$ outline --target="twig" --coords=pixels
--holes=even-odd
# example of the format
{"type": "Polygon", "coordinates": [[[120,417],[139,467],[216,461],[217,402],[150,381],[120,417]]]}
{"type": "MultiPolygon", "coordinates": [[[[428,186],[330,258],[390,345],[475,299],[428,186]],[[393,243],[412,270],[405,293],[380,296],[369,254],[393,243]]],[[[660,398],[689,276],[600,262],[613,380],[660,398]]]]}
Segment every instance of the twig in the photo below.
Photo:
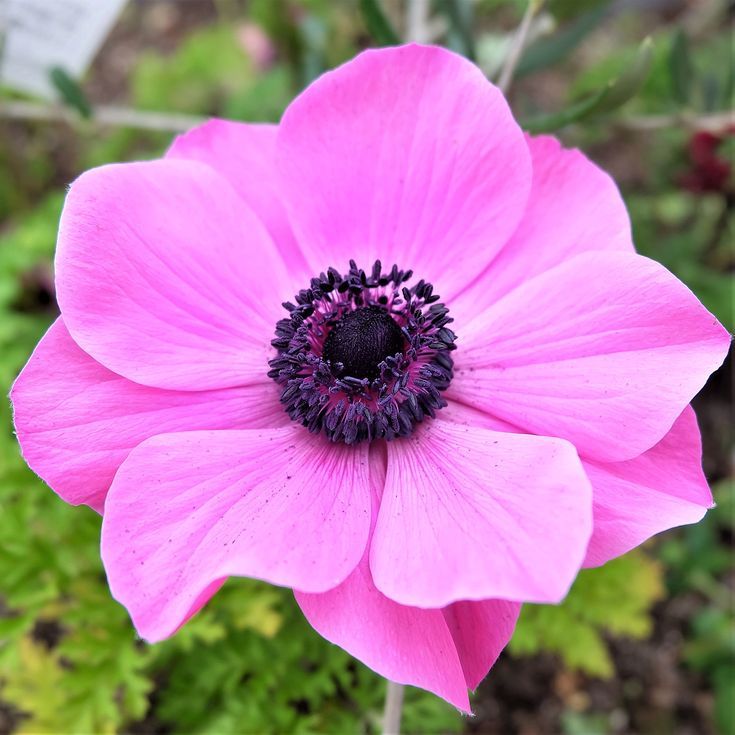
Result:
{"type": "Polygon", "coordinates": [[[0,117],[11,119],[62,121],[73,125],[93,123],[101,126],[124,127],[172,133],[184,132],[195,126],[205,122],[208,118],[190,115],[142,111],[128,108],[112,106],[98,106],[93,108],[91,120],[83,120],[76,112],[60,105],[21,101],[0,101],[0,117]]]}
{"type": "Polygon", "coordinates": [[[530,0],[523,17],[515,35],[502,69],[498,78],[498,85],[505,94],[508,90],[516,68],[526,44],[532,21],[543,5],[545,0],[530,0]]]}
{"type": "Polygon", "coordinates": [[[722,112],[699,115],[683,112],[678,114],[625,117],[611,120],[613,124],[620,129],[638,132],[653,131],[668,128],[681,127],[695,131],[721,132],[731,127],[735,127],[735,111],[722,112]]]}
{"type": "Polygon", "coordinates": [[[409,0],[406,7],[406,41],[413,41],[419,43],[428,43],[431,39],[431,30],[429,24],[429,20],[430,0],[409,0]]]}
{"type": "MultiPolygon", "coordinates": [[[[94,108],[91,120],[83,120],[76,112],[60,105],[21,101],[0,101],[0,118],[66,122],[70,124],[126,127],[172,133],[184,132],[208,119],[204,117],[183,114],[152,112],[112,106],[98,106],[94,108]]],[[[735,125],[735,112],[729,111],[700,115],[689,113],[627,117],[618,118],[610,121],[617,128],[634,132],[644,132],[676,127],[680,127],[695,131],[721,132],[735,125]]]]}
{"type": "Polygon", "coordinates": [[[387,685],[383,724],[383,735],[400,735],[401,716],[404,690],[404,686],[387,680],[387,685]]]}

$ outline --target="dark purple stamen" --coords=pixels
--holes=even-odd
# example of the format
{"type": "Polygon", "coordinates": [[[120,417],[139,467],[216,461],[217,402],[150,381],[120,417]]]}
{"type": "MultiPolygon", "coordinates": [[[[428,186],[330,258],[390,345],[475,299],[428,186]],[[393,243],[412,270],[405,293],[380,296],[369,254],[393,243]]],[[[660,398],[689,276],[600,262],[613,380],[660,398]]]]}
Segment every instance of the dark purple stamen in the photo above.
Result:
{"type": "Polygon", "coordinates": [[[351,444],[376,438],[390,439],[411,434],[416,424],[447,404],[441,395],[451,382],[455,334],[445,326],[452,321],[431,285],[422,280],[410,287],[405,285],[412,277],[412,271],[401,271],[395,265],[385,274],[377,260],[369,274],[350,261],[350,269],[345,277],[333,268],[311,280],[310,287],[297,293],[296,304],[283,303],[290,316],[278,322],[273,345],[279,352],[270,362],[269,376],[282,386],[281,401],[290,417],[316,433],[323,430],[330,440],[351,444]]]}
{"type": "Polygon", "coordinates": [[[344,314],[331,330],[324,341],[322,357],[331,367],[334,375],[374,379],[379,377],[381,364],[386,358],[403,353],[405,341],[401,329],[386,309],[379,306],[372,305],[358,308],[344,314]]]}

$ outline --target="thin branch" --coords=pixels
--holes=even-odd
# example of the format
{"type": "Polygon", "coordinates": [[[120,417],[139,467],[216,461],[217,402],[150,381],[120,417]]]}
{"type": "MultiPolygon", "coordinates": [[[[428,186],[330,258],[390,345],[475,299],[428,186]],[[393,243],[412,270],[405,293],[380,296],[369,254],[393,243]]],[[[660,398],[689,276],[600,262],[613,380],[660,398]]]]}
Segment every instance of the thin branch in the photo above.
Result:
{"type": "Polygon", "coordinates": [[[408,0],[406,8],[406,30],[405,34],[407,42],[428,43],[431,39],[431,31],[429,23],[430,0],[408,0]]]}
{"type": "Polygon", "coordinates": [[[387,680],[387,686],[382,731],[383,735],[400,735],[400,730],[402,709],[404,690],[404,686],[387,680]]]}
{"type": "MultiPolygon", "coordinates": [[[[93,108],[93,117],[88,120],[82,119],[75,111],[60,105],[21,101],[0,101],[0,118],[24,120],[35,120],[67,123],[80,126],[123,127],[171,133],[182,133],[204,122],[209,118],[183,114],[142,111],[123,107],[101,106],[93,108]]],[[[701,114],[683,112],[678,114],[622,117],[610,119],[609,123],[619,129],[634,132],[647,132],[679,127],[693,131],[721,132],[735,125],[735,111],[701,114]]]]}
{"type": "Polygon", "coordinates": [[[95,124],[99,126],[123,127],[172,133],[181,133],[206,121],[206,117],[172,113],[151,112],[113,106],[98,106],[93,108],[91,120],[84,120],[73,110],[60,105],[12,100],[14,101],[0,101],[0,118],[66,122],[72,125],[83,125],[95,124]]]}
{"type": "Polygon", "coordinates": [[[715,133],[722,132],[727,129],[735,126],[735,111],[729,111],[699,115],[684,112],[676,114],[666,115],[636,116],[616,118],[611,121],[614,126],[621,129],[638,132],[654,131],[669,128],[681,127],[694,131],[705,131],[715,133]]]}
{"type": "Polygon", "coordinates": [[[512,81],[513,75],[523,52],[524,51],[533,19],[537,15],[544,3],[544,0],[530,0],[523,17],[515,35],[502,69],[498,78],[498,85],[503,92],[507,92],[512,81]]]}

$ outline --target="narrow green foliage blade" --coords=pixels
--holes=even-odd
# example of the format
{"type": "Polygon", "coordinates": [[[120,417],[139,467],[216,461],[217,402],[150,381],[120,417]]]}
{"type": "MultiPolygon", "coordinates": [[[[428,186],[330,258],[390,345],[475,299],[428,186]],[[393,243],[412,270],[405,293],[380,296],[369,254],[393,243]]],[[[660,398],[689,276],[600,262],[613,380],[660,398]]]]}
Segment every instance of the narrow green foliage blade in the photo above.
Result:
{"type": "Polygon", "coordinates": [[[618,109],[635,95],[644,83],[650,70],[652,59],[652,41],[648,37],[641,45],[632,63],[617,77],[611,80],[601,89],[578,101],[561,111],[528,119],[520,123],[528,132],[535,133],[552,132],[571,124],[590,118],[608,114],[618,109]]]}
{"type": "Polygon", "coordinates": [[[561,30],[549,37],[543,38],[530,45],[524,53],[516,69],[515,77],[518,78],[541,69],[545,69],[562,60],[584,40],[588,34],[595,30],[607,15],[609,2],[599,6],[585,12],[561,30]]]}
{"type": "Polygon", "coordinates": [[[682,29],[678,29],[672,40],[668,61],[672,91],[676,101],[683,105],[688,104],[691,97],[693,74],[693,70],[689,47],[689,43],[686,35],[682,29]]]}
{"type": "Polygon", "coordinates": [[[366,28],[377,45],[384,46],[397,45],[401,42],[399,36],[388,19],[380,5],[379,0],[360,0],[359,6],[366,28]]]}
{"type": "Polygon", "coordinates": [[[472,0],[441,0],[440,8],[446,16],[449,24],[448,42],[450,47],[471,60],[476,58],[475,42],[473,33],[474,7],[472,0]]]}
{"type": "Polygon", "coordinates": [[[70,76],[62,67],[56,66],[50,70],[49,76],[50,80],[59,94],[64,103],[76,110],[83,118],[92,118],[92,108],[83,91],[77,81],[70,76]]]}

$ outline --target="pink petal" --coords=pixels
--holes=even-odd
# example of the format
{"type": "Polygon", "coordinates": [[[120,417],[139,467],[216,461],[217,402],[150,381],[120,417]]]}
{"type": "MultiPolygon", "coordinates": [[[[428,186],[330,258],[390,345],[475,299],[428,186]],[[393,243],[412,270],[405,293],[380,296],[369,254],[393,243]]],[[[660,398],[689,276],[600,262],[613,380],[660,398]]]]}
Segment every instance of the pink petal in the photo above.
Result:
{"type": "Polygon", "coordinates": [[[634,458],[658,442],[724,358],[731,340],[727,332],[686,287],[661,265],[637,254],[598,252],[580,255],[520,286],[469,324],[456,326],[459,335],[455,377],[447,393],[450,398],[479,408],[526,431],[570,440],[583,456],[602,461],[617,461],[634,458]]]}
{"type": "MultiPolygon", "coordinates": [[[[511,635],[520,605],[503,601],[461,602],[442,609],[424,609],[401,605],[389,599],[376,589],[369,569],[369,555],[367,549],[360,564],[340,586],[319,595],[295,591],[296,598],[310,624],[325,638],[341,647],[381,675],[393,681],[420,687],[431,691],[465,712],[471,711],[466,688],[475,688],[495,661],[511,635]]],[[[377,450],[371,449],[374,524],[385,478],[385,467],[377,450]]]]}
{"type": "Polygon", "coordinates": [[[474,691],[488,673],[511,638],[521,609],[521,604],[502,600],[486,600],[477,602],[460,601],[444,608],[444,616],[453,638],[462,664],[467,686],[474,691]]]}
{"type": "Polygon", "coordinates": [[[132,448],[154,434],[191,429],[248,428],[278,427],[287,424],[289,420],[278,400],[278,389],[270,382],[245,387],[201,392],[164,391],[136,384],[108,370],[92,359],[73,342],[62,320],[58,319],[43,338],[14,384],[11,393],[16,431],[23,455],[30,467],[65,500],[73,505],[86,504],[101,512],[105,496],[115,472],[132,448]]]}
{"type": "Polygon", "coordinates": [[[229,185],[209,167],[197,162],[170,159],[149,162],[105,166],[85,173],[73,183],[62,214],[56,260],[58,298],[65,323],[76,343],[106,367],[132,380],[154,387],[191,390],[228,387],[262,382],[275,322],[281,315],[280,302],[292,294],[283,263],[264,227],[229,185]]]}
{"type": "MultiPolygon", "coordinates": [[[[368,562],[369,554],[367,546],[360,563],[346,580],[332,590],[318,594],[295,591],[295,597],[310,624],[326,639],[338,645],[381,675],[394,682],[418,686],[434,693],[466,712],[470,711],[466,682],[454,643],[441,610],[423,610],[398,604],[381,594],[373,583],[368,562]]],[[[379,446],[371,450],[372,522],[373,528],[385,477],[385,461],[379,446]]]]}
{"type": "Polygon", "coordinates": [[[463,58],[442,48],[412,45],[364,52],[343,66],[320,77],[287,108],[280,126],[277,143],[277,160],[288,211],[298,239],[313,270],[320,271],[331,265],[342,269],[352,257],[365,269],[378,257],[385,264],[414,269],[418,277],[433,280],[445,298],[469,283],[509,238],[519,220],[530,188],[530,159],[524,137],[499,90],[489,83],[479,69],[463,58]]]}
{"type": "Polygon", "coordinates": [[[591,489],[573,446],[561,440],[496,432],[435,420],[406,439],[388,444],[388,473],[371,549],[370,566],[377,589],[398,603],[423,607],[441,607],[455,601],[496,598],[522,601],[557,602],[565,595],[582,562],[591,530],[591,489]]]}
{"type": "MultiPolygon", "coordinates": [[[[656,534],[680,525],[698,522],[713,503],[712,496],[701,467],[701,440],[695,414],[691,407],[687,407],[666,436],[651,449],[634,459],[615,463],[606,463],[584,460],[582,464],[592,486],[593,510],[593,529],[584,566],[597,566],[631,550],[656,534]]],[[[438,414],[439,419],[465,426],[514,432],[518,429],[480,411],[449,401],[448,406],[438,414]]]]}
{"type": "Polygon", "coordinates": [[[290,274],[300,273],[303,281],[297,288],[306,287],[313,273],[309,272],[294,237],[278,190],[275,167],[275,150],[277,126],[268,124],[247,124],[218,119],[213,119],[177,137],[167,153],[167,157],[197,160],[209,165],[228,181],[239,195],[262,221],[288,266],[290,274]]]}
{"type": "Polygon", "coordinates": [[[516,433],[521,434],[526,433],[511,424],[484,412],[466,405],[450,398],[446,398],[447,405],[438,412],[437,416],[439,420],[447,421],[464,426],[484,428],[494,431],[501,432],[516,433]]]}
{"type": "Polygon", "coordinates": [[[117,472],[106,502],[102,531],[102,555],[113,596],[127,608],[140,635],[152,642],[169,636],[206,598],[209,585],[230,575],[249,576],[311,592],[323,592],[341,583],[356,567],[365,550],[370,524],[370,502],[367,449],[330,444],[296,426],[273,430],[201,431],[154,436],[133,450],[117,472]]]}
{"type": "Polygon", "coordinates": [[[701,439],[694,412],[689,406],[677,420],[669,433],[655,446],[637,458],[617,463],[583,462],[593,487],[593,503],[594,527],[584,566],[597,566],[634,548],[655,534],[682,525],[698,522],[713,504],[712,496],[701,468],[701,439]]]}
{"type": "Polygon", "coordinates": [[[394,682],[421,687],[441,697],[465,712],[470,711],[467,687],[461,663],[453,640],[441,610],[427,610],[401,605],[388,599],[376,589],[372,581],[366,554],[361,563],[345,582],[334,589],[321,594],[296,593],[296,598],[308,621],[321,636],[338,645],[382,676],[394,682]]]}
{"type": "Polygon", "coordinates": [[[461,323],[468,315],[477,314],[522,283],[578,254],[593,250],[634,251],[629,216],[617,186],[610,176],[599,168],[577,149],[564,149],[556,139],[550,136],[528,137],[527,142],[532,158],[533,178],[531,192],[522,218],[514,234],[481,276],[450,304],[451,314],[461,323]]]}

